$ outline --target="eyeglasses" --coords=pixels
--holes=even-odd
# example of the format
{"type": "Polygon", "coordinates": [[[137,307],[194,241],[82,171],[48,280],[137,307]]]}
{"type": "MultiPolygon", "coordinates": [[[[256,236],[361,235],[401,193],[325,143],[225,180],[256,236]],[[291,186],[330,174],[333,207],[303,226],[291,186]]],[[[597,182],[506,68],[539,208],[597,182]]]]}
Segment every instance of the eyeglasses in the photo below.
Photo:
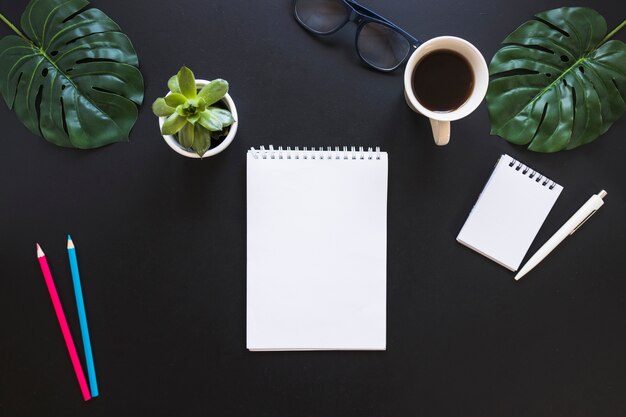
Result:
{"type": "Polygon", "coordinates": [[[367,65],[377,70],[387,72],[395,70],[406,60],[412,48],[417,48],[421,42],[388,20],[352,0],[294,0],[296,20],[307,30],[318,35],[329,35],[338,31],[350,20],[358,25],[356,34],[355,45],[359,57],[367,65]]]}

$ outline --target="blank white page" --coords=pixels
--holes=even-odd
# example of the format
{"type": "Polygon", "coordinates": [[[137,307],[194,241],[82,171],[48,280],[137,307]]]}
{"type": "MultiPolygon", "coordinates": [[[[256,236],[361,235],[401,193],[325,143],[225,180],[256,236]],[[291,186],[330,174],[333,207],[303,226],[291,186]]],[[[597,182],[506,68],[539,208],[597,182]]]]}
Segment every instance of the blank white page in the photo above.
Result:
{"type": "Polygon", "coordinates": [[[458,236],[458,241],[511,270],[516,271],[563,188],[559,185],[507,155],[502,155],[458,236]]]}
{"type": "Polygon", "coordinates": [[[387,202],[387,154],[383,152],[252,151],[247,154],[247,348],[251,350],[384,350],[386,346],[386,224],[387,202]]]}

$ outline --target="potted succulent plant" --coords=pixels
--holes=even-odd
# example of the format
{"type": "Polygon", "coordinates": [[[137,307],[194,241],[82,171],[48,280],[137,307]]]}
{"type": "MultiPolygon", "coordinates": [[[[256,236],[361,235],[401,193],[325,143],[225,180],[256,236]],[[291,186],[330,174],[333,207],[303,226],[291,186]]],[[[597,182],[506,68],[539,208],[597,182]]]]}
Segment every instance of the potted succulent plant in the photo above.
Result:
{"type": "Polygon", "coordinates": [[[160,130],[167,144],[176,152],[189,158],[202,158],[212,156],[224,150],[232,142],[237,130],[237,114],[235,105],[228,92],[229,85],[225,80],[217,79],[212,81],[196,80],[192,71],[184,65],[177,74],[169,79],[168,86],[170,91],[165,97],[159,98],[153,103],[152,108],[155,115],[159,117],[160,130]]]}

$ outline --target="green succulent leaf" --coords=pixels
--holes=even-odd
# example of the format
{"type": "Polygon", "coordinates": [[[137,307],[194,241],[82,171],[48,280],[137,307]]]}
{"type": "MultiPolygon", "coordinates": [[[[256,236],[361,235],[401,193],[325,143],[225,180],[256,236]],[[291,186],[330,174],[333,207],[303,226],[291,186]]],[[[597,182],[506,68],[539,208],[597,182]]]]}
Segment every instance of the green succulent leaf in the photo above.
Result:
{"type": "Polygon", "coordinates": [[[223,126],[221,121],[219,117],[211,110],[208,109],[201,113],[199,118],[198,123],[208,130],[211,131],[218,131],[222,130],[223,126]]]}
{"type": "Polygon", "coordinates": [[[187,117],[188,122],[192,124],[194,124],[199,120],[201,113],[197,113],[193,115],[187,117]]]}
{"type": "Polygon", "coordinates": [[[221,108],[215,107],[210,107],[206,110],[209,111],[219,119],[222,125],[222,127],[230,126],[235,121],[230,111],[221,108]]]}
{"type": "Polygon", "coordinates": [[[176,107],[175,112],[179,115],[183,117],[187,117],[188,113],[187,109],[184,104],[176,107]]]}
{"type": "Polygon", "coordinates": [[[186,118],[176,113],[174,113],[167,118],[164,122],[161,129],[161,133],[164,135],[173,135],[180,131],[187,122],[186,118]]]}
{"type": "Polygon", "coordinates": [[[168,94],[165,98],[165,102],[166,102],[168,106],[175,108],[179,105],[184,104],[187,102],[187,98],[183,95],[178,93],[170,93],[172,94],[168,94]]]}
{"type": "Polygon", "coordinates": [[[178,141],[183,147],[188,149],[192,147],[194,143],[194,125],[190,124],[191,123],[186,123],[178,133],[178,141]]]}
{"type": "Polygon", "coordinates": [[[198,92],[199,97],[203,98],[208,106],[212,105],[221,99],[227,94],[229,87],[228,82],[222,79],[217,79],[210,82],[201,89],[199,93],[198,92]]]}
{"type": "Polygon", "coordinates": [[[200,105],[200,100],[196,98],[197,99],[188,99],[189,106],[191,107],[198,108],[200,105]]]}
{"type": "Polygon", "coordinates": [[[169,90],[173,93],[177,93],[181,94],[180,88],[178,84],[178,82],[177,75],[171,76],[167,83],[169,90]]]}
{"type": "Polygon", "coordinates": [[[85,0],[32,0],[27,6],[21,18],[22,33],[2,16],[2,20],[10,26],[17,35],[10,35],[0,39],[0,93],[9,107],[15,111],[20,121],[32,132],[59,146],[87,149],[127,140],[129,133],[137,118],[139,105],[143,102],[143,79],[138,67],[137,55],[128,37],[121,32],[119,26],[99,9],[87,8],[89,2],[85,0]]]}
{"type": "Polygon", "coordinates": [[[168,106],[164,98],[157,98],[153,104],[152,107],[153,112],[156,116],[161,117],[165,117],[169,116],[175,112],[175,108],[168,106]]]}
{"type": "Polygon", "coordinates": [[[626,22],[608,35],[605,19],[593,9],[582,7],[562,7],[537,14],[534,19],[524,23],[503,41],[504,46],[494,55],[489,67],[492,77],[486,97],[491,121],[491,133],[496,134],[515,144],[528,145],[528,149],[540,152],[552,152],[574,148],[593,141],[606,131],[626,110],[626,44],[616,40],[608,41],[626,22]]]}
{"type": "Polygon", "coordinates": [[[183,66],[180,70],[177,75],[177,80],[178,84],[181,94],[190,99],[195,99],[197,96],[197,92],[194,74],[190,69],[185,66],[183,66]]]}
{"type": "Polygon", "coordinates": [[[199,124],[194,125],[194,142],[192,147],[197,154],[202,157],[211,146],[211,135],[209,131],[208,131],[199,124]]]}

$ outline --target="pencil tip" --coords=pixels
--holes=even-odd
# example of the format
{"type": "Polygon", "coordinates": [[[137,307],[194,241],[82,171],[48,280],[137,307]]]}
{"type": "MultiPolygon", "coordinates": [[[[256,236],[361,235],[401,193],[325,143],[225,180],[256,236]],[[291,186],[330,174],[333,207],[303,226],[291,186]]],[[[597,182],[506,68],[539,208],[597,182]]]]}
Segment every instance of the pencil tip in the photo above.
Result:
{"type": "Polygon", "coordinates": [[[72,240],[70,234],[67,235],[67,240],[70,241],[72,240]]]}
{"type": "Polygon", "coordinates": [[[37,250],[37,255],[39,258],[44,256],[44,253],[39,244],[38,243],[36,244],[37,250]]]}
{"type": "Polygon", "coordinates": [[[69,234],[68,235],[67,248],[70,249],[75,248],[75,247],[71,238],[69,234]]]}

